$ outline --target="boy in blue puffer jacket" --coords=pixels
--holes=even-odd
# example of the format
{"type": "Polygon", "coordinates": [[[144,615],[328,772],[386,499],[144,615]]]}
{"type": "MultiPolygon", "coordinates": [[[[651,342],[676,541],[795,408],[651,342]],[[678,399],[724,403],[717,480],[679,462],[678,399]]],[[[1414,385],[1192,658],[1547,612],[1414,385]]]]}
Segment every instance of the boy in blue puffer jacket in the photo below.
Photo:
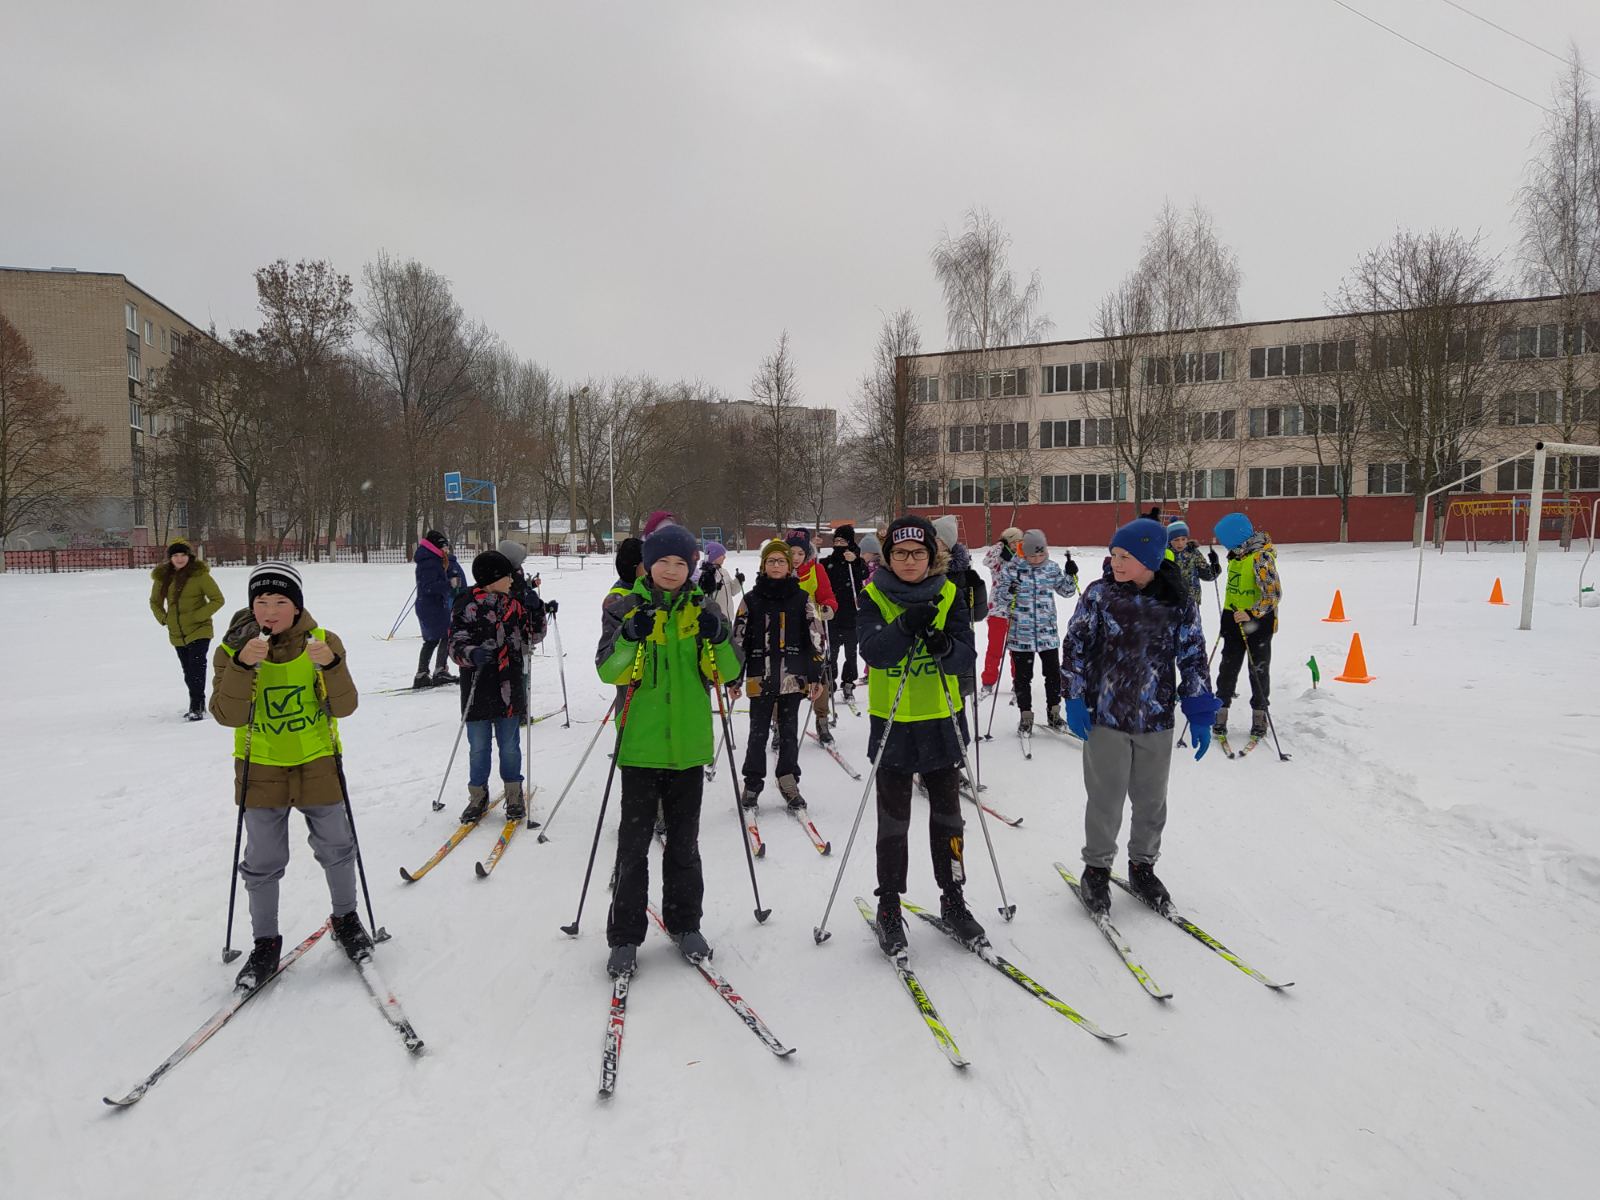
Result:
{"type": "Polygon", "coordinates": [[[1068,726],[1083,740],[1083,772],[1087,796],[1081,896],[1092,912],[1109,912],[1109,872],[1116,853],[1124,803],[1132,799],[1132,822],[1128,845],[1129,881],[1136,895],[1161,912],[1170,905],[1170,897],[1152,869],[1161,847],[1174,734],[1174,703],[1178,700],[1192,727],[1199,760],[1211,742],[1209,726],[1218,706],[1210,687],[1205,641],[1199,610],[1186,591],[1176,565],[1166,558],[1168,532],[1156,521],[1141,517],[1118,530],[1112,539],[1110,562],[1102,579],[1088,586],[1070,622],[1064,644],[1068,726]]]}
{"type": "Polygon", "coordinates": [[[1048,725],[1060,731],[1066,728],[1061,711],[1061,665],[1057,646],[1058,628],[1054,596],[1070,598],[1077,594],[1077,567],[1069,556],[1066,570],[1049,559],[1047,540],[1041,531],[1033,528],[1022,536],[1022,556],[1011,558],[1000,572],[991,609],[1009,619],[1008,643],[1012,666],[1013,688],[1020,712],[1019,732],[1030,733],[1033,727],[1031,696],[1034,657],[1037,653],[1042,661],[1048,725]]]}

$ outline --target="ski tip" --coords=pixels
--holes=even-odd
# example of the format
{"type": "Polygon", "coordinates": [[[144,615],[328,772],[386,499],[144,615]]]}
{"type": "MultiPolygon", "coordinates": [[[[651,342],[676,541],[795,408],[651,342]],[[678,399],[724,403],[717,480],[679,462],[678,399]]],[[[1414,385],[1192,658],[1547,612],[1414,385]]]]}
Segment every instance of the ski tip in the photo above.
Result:
{"type": "Polygon", "coordinates": [[[478,878],[488,878],[490,873],[485,867],[482,861],[475,863],[475,871],[478,878]]]}
{"type": "Polygon", "coordinates": [[[755,919],[760,923],[764,923],[771,914],[771,909],[766,909],[758,908],[754,910],[755,919]]]}
{"type": "Polygon", "coordinates": [[[407,869],[403,867],[399,869],[399,875],[405,882],[410,883],[418,881],[407,869]]]}
{"type": "Polygon", "coordinates": [[[766,847],[764,843],[755,851],[755,857],[758,859],[764,859],[766,851],[766,847]]]}
{"type": "Polygon", "coordinates": [[[130,1107],[139,1097],[126,1097],[120,1100],[107,1097],[102,1097],[103,1103],[111,1108],[120,1110],[130,1107]]]}
{"type": "Polygon", "coordinates": [[[821,852],[824,856],[831,855],[831,842],[825,842],[821,852]]]}
{"type": "Polygon", "coordinates": [[[426,1045],[420,1037],[413,1036],[408,1038],[404,1039],[405,1048],[412,1054],[420,1054],[426,1045]]]}

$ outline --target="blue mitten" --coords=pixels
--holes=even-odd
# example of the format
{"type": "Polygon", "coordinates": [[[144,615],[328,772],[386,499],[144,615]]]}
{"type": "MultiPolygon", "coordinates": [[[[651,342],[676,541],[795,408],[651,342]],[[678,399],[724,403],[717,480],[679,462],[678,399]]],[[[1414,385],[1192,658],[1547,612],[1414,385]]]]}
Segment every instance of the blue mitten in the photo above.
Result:
{"type": "Polygon", "coordinates": [[[1188,720],[1196,751],[1194,757],[1196,761],[1202,758],[1209,748],[1213,721],[1221,706],[1219,701],[1209,692],[1196,696],[1186,697],[1181,700],[1182,711],[1188,720]]]}
{"type": "Polygon", "coordinates": [[[1087,740],[1092,725],[1092,721],[1085,701],[1081,698],[1068,698],[1065,703],[1065,715],[1068,728],[1073,734],[1082,740],[1087,740]]]}

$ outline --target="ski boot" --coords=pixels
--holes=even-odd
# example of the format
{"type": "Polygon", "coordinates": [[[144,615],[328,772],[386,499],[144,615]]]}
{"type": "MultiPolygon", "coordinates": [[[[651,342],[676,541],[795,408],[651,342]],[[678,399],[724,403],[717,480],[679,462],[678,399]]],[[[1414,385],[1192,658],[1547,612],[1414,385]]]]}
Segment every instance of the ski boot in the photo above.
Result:
{"type": "Polygon", "coordinates": [[[1018,730],[1019,734],[1027,735],[1031,735],[1034,721],[1032,710],[1022,710],[1020,716],[1018,730]]]}
{"type": "Polygon", "coordinates": [[[1252,709],[1252,721],[1250,729],[1250,736],[1255,739],[1265,738],[1268,732],[1268,714],[1266,709],[1252,709]]]}
{"type": "Polygon", "coordinates": [[[373,948],[373,942],[362,925],[356,912],[352,911],[346,914],[331,916],[332,936],[354,963],[365,957],[369,957],[373,948]]]}
{"type": "Polygon", "coordinates": [[[526,798],[522,781],[505,781],[504,786],[505,792],[504,811],[507,821],[520,821],[525,819],[527,814],[526,798]]]}
{"type": "Polygon", "coordinates": [[[1047,726],[1053,730],[1060,732],[1066,732],[1068,728],[1062,713],[1061,705],[1058,703],[1047,706],[1047,726]]]}
{"type": "Polygon", "coordinates": [[[462,812],[460,818],[460,824],[475,824],[483,817],[489,806],[489,799],[487,787],[469,785],[469,802],[462,812]]]}
{"type": "Polygon", "coordinates": [[[427,670],[419,670],[414,677],[412,686],[413,690],[423,690],[435,686],[433,677],[427,670]]]}
{"type": "Polygon", "coordinates": [[[256,938],[251,954],[236,977],[236,988],[252,990],[264,983],[279,966],[283,941],[281,936],[256,938]]]}
{"type": "Polygon", "coordinates": [[[1129,885],[1133,894],[1161,914],[1165,915],[1171,907],[1171,896],[1154,871],[1153,864],[1135,862],[1130,864],[1129,873],[1129,885]]]}
{"type": "Polygon", "coordinates": [[[854,683],[847,682],[842,685],[842,693],[844,701],[847,707],[854,705],[854,683]]]}
{"type": "Polygon", "coordinates": [[[780,793],[784,798],[790,812],[803,812],[806,808],[806,801],[799,791],[797,779],[792,775],[783,775],[778,777],[777,784],[780,793]]]}
{"type": "Polygon", "coordinates": [[[605,969],[611,977],[630,976],[635,972],[637,963],[637,947],[629,943],[611,948],[605,969]]]}
{"type": "Polygon", "coordinates": [[[713,952],[700,930],[690,930],[673,936],[683,956],[689,961],[695,963],[712,958],[713,952]]]}
{"type": "Polygon", "coordinates": [[[998,687],[998,683],[983,683],[980,688],[978,695],[980,700],[987,699],[994,694],[998,687]]]}
{"type": "Polygon", "coordinates": [[[895,957],[905,953],[907,946],[906,928],[898,894],[880,897],[875,918],[874,926],[880,947],[885,955],[895,957]]]}
{"type": "Polygon", "coordinates": [[[1212,732],[1214,737],[1225,738],[1228,731],[1229,707],[1224,703],[1218,710],[1213,721],[1212,732]]]}
{"type": "Polygon", "coordinates": [[[760,789],[747,783],[740,796],[740,807],[745,810],[753,810],[757,808],[760,789]]]}
{"type": "Polygon", "coordinates": [[[1110,909],[1110,893],[1109,888],[1110,872],[1109,868],[1086,865],[1080,880],[1080,892],[1083,902],[1090,912],[1098,916],[1106,916],[1110,909]]]}
{"type": "Polygon", "coordinates": [[[459,677],[450,673],[448,666],[440,666],[432,674],[432,682],[434,686],[440,686],[459,683],[459,677]]]}
{"type": "Polygon", "coordinates": [[[970,946],[988,943],[985,930],[977,921],[966,904],[961,889],[957,886],[944,891],[941,900],[941,917],[963,944],[970,946]]]}
{"type": "Polygon", "coordinates": [[[201,707],[197,706],[184,713],[184,719],[189,722],[199,722],[203,720],[205,715],[201,707]]]}
{"type": "Polygon", "coordinates": [[[825,745],[832,744],[833,740],[828,716],[819,713],[816,717],[816,734],[819,742],[825,745]]]}

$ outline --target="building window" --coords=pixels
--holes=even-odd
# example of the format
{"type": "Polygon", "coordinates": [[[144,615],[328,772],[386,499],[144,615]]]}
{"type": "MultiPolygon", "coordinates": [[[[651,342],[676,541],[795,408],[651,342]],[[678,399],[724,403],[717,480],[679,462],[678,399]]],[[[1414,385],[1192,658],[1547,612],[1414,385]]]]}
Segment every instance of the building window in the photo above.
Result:
{"type": "Polygon", "coordinates": [[[136,396],[129,396],[129,423],[133,429],[143,429],[143,419],[141,402],[136,396]]]}
{"type": "Polygon", "coordinates": [[[130,347],[127,351],[127,372],[129,380],[143,383],[140,354],[136,347],[130,347]]]}
{"type": "Polygon", "coordinates": [[[180,335],[175,330],[170,334],[170,353],[176,355],[179,351],[181,343],[180,335]]]}
{"type": "Polygon", "coordinates": [[[1302,406],[1302,427],[1305,434],[1333,435],[1340,432],[1343,417],[1347,416],[1347,411],[1335,404],[1313,404],[1302,406]]]}
{"type": "Polygon", "coordinates": [[[136,527],[143,527],[146,523],[146,511],[144,498],[136,495],[133,498],[133,513],[132,524],[136,527]]]}
{"type": "Polygon", "coordinates": [[[136,334],[138,333],[139,329],[137,310],[136,306],[131,303],[125,303],[125,326],[127,331],[136,334]]]}
{"type": "Polygon", "coordinates": [[[1027,383],[1028,369],[1024,367],[1014,369],[989,372],[979,378],[982,382],[981,394],[990,398],[1007,398],[1027,395],[1027,383]]]}
{"type": "Polygon", "coordinates": [[[147,344],[153,347],[155,343],[153,322],[149,320],[144,320],[144,339],[147,344]]]}
{"type": "Polygon", "coordinates": [[[1041,394],[1107,390],[1126,386],[1126,368],[1123,362],[1098,361],[1042,367],[1041,394]]]}
{"type": "Polygon", "coordinates": [[[1367,495],[1392,495],[1409,494],[1411,490],[1410,474],[1405,463],[1368,463],[1367,495]]]}
{"type": "Polygon", "coordinates": [[[185,499],[177,499],[175,503],[175,521],[177,526],[187,531],[189,524],[189,502],[185,499]]]}
{"type": "Polygon", "coordinates": [[[935,480],[911,480],[907,484],[908,506],[915,507],[933,507],[940,505],[940,484],[935,480]]]}
{"type": "Polygon", "coordinates": [[[1331,373],[1354,370],[1356,361],[1356,343],[1354,339],[1343,339],[1250,349],[1250,377],[1254,379],[1331,373]]]}
{"type": "Polygon", "coordinates": [[[1141,475],[1141,500],[1173,500],[1230,498],[1234,496],[1235,473],[1233,468],[1219,469],[1199,469],[1191,471],[1146,472],[1141,475]]]}
{"type": "Polygon", "coordinates": [[[1041,477],[1040,501],[1046,503],[1102,502],[1125,499],[1125,475],[1118,473],[1051,475],[1041,477]]]}
{"type": "Polygon", "coordinates": [[[981,425],[950,426],[948,432],[948,452],[955,453],[1006,450],[1029,447],[1027,422],[1006,422],[981,425]]]}
{"type": "Polygon", "coordinates": [[[1302,433],[1302,416],[1300,406],[1295,405],[1254,408],[1249,409],[1249,437],[1254,438],[1284,436],[1295,436],[1302,433]]]}
{"type": "Polygon", "coordinates": [[[1040,422],[1039,449],[1059,449],[1113,444],[1115,428],[1112,418],[1087,418],[1040,422]]]}
{"type": "Polygon", "coordinates": [[[1142,371],[1145,387],[1166,386],[1170,383],[1184,384],[1226,381],[1230,376],[1228,351],[1203,352],[1195,351],[1169,356],[1147,357],[1142,360],[1142,371]]]}
{"type": "MultiPolygon", "coordinates": [[[[1512,463],[1502,464],[1497,470],[1497,491],[1531,491],[1533,480],[1533,464],[1531,458],[1524,458],[1512,463]]],[[[1574,457],[1571,461],[1571,485],[1573,489],[1587,491],[1600,489],[1600,456],[1574,457]]],[[[1559,456],[1548,456],[1545,463],[1544,488],[1547,492],[1560,488],[1559,456]]]]}
{"type": "Polygon", "coordinates": [[[1554,358],[1561,353],[1563,340],[1561,336],[1562,328],[1559,324],[1548,323],[1509,329],[1502,333],[1499,343],[1499,357],[1503,360],[1554,358]]]}
{"type": "MultiPolygon", "coordinates": [[[[936,403],[939,398],[939,379],[934,376],[918,376],[911,381],[911,397],[914,403],[936,403]]],[[[175,343],[174,348],[174,354],[177,348],[175,343]]]]}
{"type": "Polygon", "coordinates": [[[1232,410],[1214,410],[1190,414],[1183,425],[1189,441],[1230,440],[1236,439],[1236,413],[1232,410]]]}
{"type": "Polygon", "coordinates": [[[1560,393],[1552,390],[1509,393],[1503,394],[1500,398],[1498,412],[1498,423],[1503,426],[1555,425],[1559,423],[1561,415],[1560,393]]]}
{"type": "Polygon", "coordinates": [[[1457,467],[1443,472],[1443,477],[1451,479],[1459,479],[1465,474],[1475,476],[1461,484],[1449,488],[1449,492],[1482,492],[1482,475],[1475,474],[1483,469],[1482,460],[1473,460],[1465,460],[1457,467]]]}
{"type": "Polygon", "coordinates": [[[1249,469],[1249,497],[1254,498],[1331,496],[1339,494],[1339,472],[1337,467],[1307,466],[1260,467],[1249,469]]]}

